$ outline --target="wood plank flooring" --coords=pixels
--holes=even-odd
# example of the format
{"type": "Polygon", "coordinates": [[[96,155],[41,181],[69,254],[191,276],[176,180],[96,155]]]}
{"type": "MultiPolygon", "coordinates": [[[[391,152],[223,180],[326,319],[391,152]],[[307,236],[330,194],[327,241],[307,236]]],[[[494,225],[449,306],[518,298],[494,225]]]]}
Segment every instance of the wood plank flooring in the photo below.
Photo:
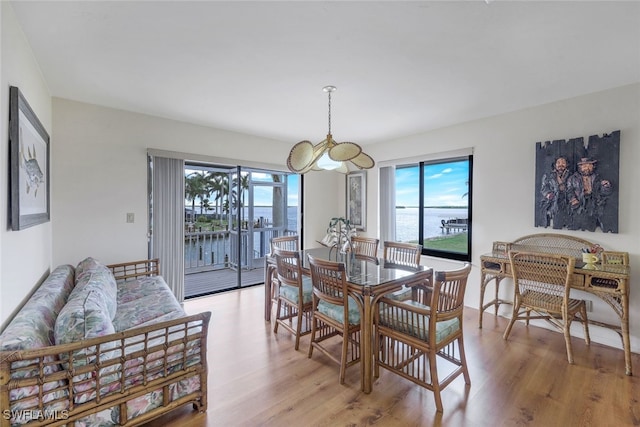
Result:
{"type": "MultiPolygon", "coordinates": [[[[472,385],[467,389],[460,376],[442,392],[444,414],[436,413],[432,393],[383,369],[374,384],[373,392],[367,395],[360,391],[359,369],[357,365],[348,370],[344,386],[338,383],[338,366],[316,351],[311,359],[307,358],[308,336],[302,338],[299,352],[293,349],[294,338],[282,328],[274,335],[272,324],[263,319],[264,287],[257,286],[187,301],[184,306],[188,313],[212,311],[208,345],[209,376],[207,413],[201,414],[186,406],[149,423],[148,427],[175,425],[191,427],[218,426],[471,426],[475,427],[514,426],[581,426],[614,427],[640,425],[640,378],[625,376],[623,350],[594,344],[589,347],[579,337],[573,340],[574,365],[567,364],[563,334],[517,322],[508,341],[501,339],[507,320],[485,313],[483,329],[477,329],[477,310],[465,308],[465,345],[472,385]]],[[[640,376],[640,355],[632,354],[632,361],[636,374],[640,376]]]]}

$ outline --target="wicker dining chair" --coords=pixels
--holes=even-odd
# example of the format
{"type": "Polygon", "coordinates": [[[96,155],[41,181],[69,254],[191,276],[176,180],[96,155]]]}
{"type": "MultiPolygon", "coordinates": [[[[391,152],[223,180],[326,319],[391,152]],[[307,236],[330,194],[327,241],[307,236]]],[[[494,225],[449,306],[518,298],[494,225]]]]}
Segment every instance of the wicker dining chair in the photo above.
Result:
{"type": "Polygon", "coordinates": [[[584,326],[585,344],[590,345],[586,304],[584,300],[570,298],[570,287],[575,265],[575,258],[571,256],[555,254],[530,252],[518,252],[510,251],[509,255],[514,284],[514,300],[512,317],[502,337],[507,340],[516,320],[525,320],[528,326],[530,319],[544,319],[563,331],[566,344],[567,358],[570,364],[574,363],[571,340],[570,327],[573,319],[579,314],[584,326]],[[532,311],[536,313],[535,317],[530,315],[532,311]]]}
{"type": "Polygon", "coordinates": [[[310,277],[303,275],[299,251],[288,251],[275,247],[274,254],[276,261],[276,267],[278,286],[276,317],[274,329],[274,333],[278,333],[278,327],[282,326],[290,332],[295,335],[295,350],[299,348],[300,337],[311,332],[310,328],[312,303],[312,286],[310,277]]]}
{"type": "Polygon", "coordinates": [[[602,251],[600,255],[602,264],[610,264],[625,265],[629,265],[629,252],[602,251]]]}
{"type": "Polygon", "coordinates": [[[359,236],[351,236],[351,242],[353,249],[354,254],[359,255],[370,257],[377,257],[379,241],[379,239],[375,238],[371,238],[359,236]]]}
{"type": "MultiPolygon", "coordinates": [[[[284,236],[272,237],[270,241],[270,253],[273,257],[275,247],[287,251],[299,251],[299,235],[286,235],[284,236]]],[[[271,301],[273,306],[277,305],[278,289],[278,284],[279,286],[275,264],[271,263],[267,263],[265,277],[269,277],[271,282],[271,301]]]]}
{"type": "Polygon", "coordinates": [[[374,371],[374,376],[379,377],[379,368],[382,367],[415,383],[433,392],[437,411],[443,412],[441,391],[457,377],[462,374],[466,384],[470,386],[470,381],[464,349],[463,336],[463,319],[464,297],[468,277],[471,270],[471,264],[467,263],[460,269],[434,272],[433,284],[426,278],[424,286],[429,288],[430,300],[428,304],[413,300],[407,301],[400,301],[386,297],[380,298],[379,307],[375,314],[375,347],[376,351],[374,371]],[[438,360],[443,360],[448,363],[438,365],[438,360]],[[441,374],[447,375],[440,379],[441,374]]]}
{"type": "MultiPolygon", "coordinates": [[[[313,303],[311,336],[308,357],[312,358],[313,350],[317,349],[333,361],[340,365],[339,382],[344,385],[346,369],[359,362],[361,358],[360,343],[360,318],[362,314],[362,307],[360,301],[348,295],[345,268],[345,264],[322,260],[309,255],[309,263],[313,288],[313,303]],[[342,339],[341,353],[338,358],[332,348],[333,338],[339,335],[342,339]]],[[[363,378],[363,367],[361,363],[361,378],[363,378]]]]}
{"type": "MultiPolygon", "coordinates": [[[[386,263],[391,263],[405,265],[419,265],[421,256],[422,245],[399,242],[385,241],[384,244],[383,258],[386,263]]],[[[411,297],[411,290],[405,287],[402,289],[389,294],[388,296],[397,300],[409,300],[411,297]]]]}
{"type": "Polygon", "coordinates": [[[385,261],[402,264],[420,264],[422,245],[418,244],[413,244],[401,242],[384,241],[384,246],[383,257],[385,261]]]}

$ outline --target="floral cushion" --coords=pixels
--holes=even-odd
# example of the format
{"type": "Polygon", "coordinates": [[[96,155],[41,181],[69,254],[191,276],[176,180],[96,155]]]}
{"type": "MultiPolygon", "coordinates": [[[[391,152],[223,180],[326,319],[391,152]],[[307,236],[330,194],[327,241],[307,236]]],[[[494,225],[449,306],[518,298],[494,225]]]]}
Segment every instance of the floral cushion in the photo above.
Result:
{"type": "MultiPolygon", "coordinates": [[[[298,303],[299,295],[297,286],[283,285],[285,284],[279,286],[280,294],[287,299],[296,303],[298,303]]],[[[313,288],[310,276],[303,276],[302,281],[303,299],[303,303],[310,303],[312,299],[313,288]]]]}
{"type": "Polygon", "coordinates": [[[76,268],[76,287],[68,299],[73,299],[76,293],[82,294],[77,298],[84,298],[89,291],[94,290],[100,293],[106,305],[105,306],[112,320],[115,316],[117,307],[117,286],[115,278],[110,269],[96,260],[90,257],[80,262],[76,268]]]}
{"type": "MultiPolygon", "coordinates": [[[[413,312],[409,310],[403,310],[401,316],[394,316],[391,311],[385,309],[385,304],[381,304],[380,319],[380,324],[415,337],[427,342],[429,338],[427,326],[428,324],[428,316],[413,312]]],[[[458,318],[436,322],[436,343],[440,342],[460,329],[460,323],[458,318]]],[[[417,307],[423,309],[430,309],[429,307],[418,302],[414,301],[407,301],[402,304],[417,307]]]]}
{"type": "MultiPolygon", "coordinates": [[[[55,320],[74,286],[74,268],[69,265],[62,265],[54,269],[12,320],[0,336],[0,351],[7,351],[38,348],[53,345],[55,320]]],[[[39,386],[33,386],[16,388],[10,392],[11,410],[16,411],[33,408],[38,402],[39,386]]],[[[68,402],[57,400],[66,396],[66,391],[59,388],[65,384],[61,381],[51,381],[43,383],[43,403],[55,402],[44,406],[48,410],[59,410],[66,409],[68,402]]],[[[29,378],[39,376],[39,359],[29,360],[12,362],[12,378],[29,378]]],[[[60,370],[60,365],[50,358],[45,358],[44,374],[50,374],[60,370]]],[[[26,417],[12,419],[12,424],[17,425],[25,423],[30,420],[26,417]]]]}
{"type": "Polygon", "coordinates": [[[78,298],[70,299],[60,313],[57,319],[55,327],[55,338],[56,344],[65,344],[79,341],[90,338],[107,335],[116,332],[108,312],[105,307],[106,305],[101,293],[96,290],[91,290],[82,298],[78,298]]]}
{"type": "MultiPolygon", "coordinates": [[[[344,316],[344,306],[332,304],[322,300],[319,300],[317,310],[321,313],[341,323],[343,322],[344,316]]],[[[348,298],[348,320],[349,324],[360,324],[360,312],[359,307],[355,300],[350,295],[348,298]]]]}
{"type": "Polygon", "coordinates": [[[139,281],[129,281],[118,284],[118,305],[116,315],[114,319],[114,327],[117,332],[139,326],[143,324],[156,323],[161,319],[168,320],[172,313],[178,317],[186,316],[186,314],[178,302],[162,277],[157,276],[141,279],[142,286],[135,284],[139,281]],[[136,295],[136,299],[130,300],[121,294],[129,294],[129,285],[131,285],[132,292],[136,295]]]}
{"type": "Polygon", "coordinates": [[[63,265],[56,268],[47,278],[16,315],[0,336],[0,351],[36,348],[53,345],[54,341],[53,327],[57,316],[74,286],[74,271],[71,265],[63,265]]]}
{"type": "MultiPolygon", "coordinates": [[[[55,335],[57,344],[63,344],[81,341],[85,339],[108,335],[116,332],[106,309],[102,294],[96,290],[90,290],[83,301],[78,298],[69,301],[62,310],[56,322],[55,335]]],[[[76,368],[96,362],[97,349],[93,347],[73,351],[73,367],[76,368]]],[[[73,377],[75,394],[95,387],[95,382],[91,377],[91,373],[84,373],[73,377]]],[[[116,346],[116,342],[108,342],[100,345],[99,358],[103,361],[117,357],[112,349],[116,346]]],[[[69,363],[63,363],[69,360],[69,353],[60,354],[64,369],[69,369],[69,363]]],[[[100,369],[101,375],[114,371],[118,366],[111,366],[100,369]]],[[[117,385],[118,377],[103,380],[117,385]]]]}

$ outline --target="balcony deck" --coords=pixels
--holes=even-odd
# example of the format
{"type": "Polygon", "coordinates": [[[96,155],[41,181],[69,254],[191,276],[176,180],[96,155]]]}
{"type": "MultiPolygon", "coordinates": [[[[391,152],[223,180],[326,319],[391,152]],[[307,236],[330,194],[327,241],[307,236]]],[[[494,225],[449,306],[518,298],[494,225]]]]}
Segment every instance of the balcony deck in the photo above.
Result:
{"type": "MultiPolygon", "coordinates": [[[[237,288],[237,271],[229,268],[210,271],[191,273],[185,275],[185,298],[189,298],[237,288]]],[[[264,283],[264,268],[255,268],[250,270],[242,270],[242,287],[264,283]]]]}

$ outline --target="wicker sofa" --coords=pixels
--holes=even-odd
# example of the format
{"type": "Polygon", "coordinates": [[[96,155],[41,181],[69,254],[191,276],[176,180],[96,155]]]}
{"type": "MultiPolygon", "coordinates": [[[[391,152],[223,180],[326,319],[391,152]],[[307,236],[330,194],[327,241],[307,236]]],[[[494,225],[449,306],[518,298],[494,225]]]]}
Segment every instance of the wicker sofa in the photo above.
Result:
{"type": "Polygon", "coordinates": [[[187,316],[158,271],[158,260],[146,260],[106,266],[91,257],[74,266],[60,265],[47,277],[7,326],[0,336],[0,426],[76,425],[81,426],[139,425],[184,404],[192,403],[195,409],[204,412],[207,406],[207,377],[206,346],[210,312],[187,316]]]}

